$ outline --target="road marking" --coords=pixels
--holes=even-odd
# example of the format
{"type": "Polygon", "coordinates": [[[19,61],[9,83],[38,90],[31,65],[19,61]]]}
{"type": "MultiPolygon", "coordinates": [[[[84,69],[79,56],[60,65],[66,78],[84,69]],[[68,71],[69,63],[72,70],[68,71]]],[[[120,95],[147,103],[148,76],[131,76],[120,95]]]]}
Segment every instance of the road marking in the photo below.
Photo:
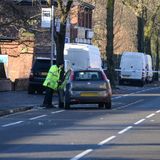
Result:
{"type": "Polygon", "coordinates": [[[140,102],[144,101],[144,99],[141,99],[139,100],[126,105],[119,107],[118,107],[114,109],[111,110],[117,110],[121,109],[126,108],[131,105],[133,105],[140,102]]]}
{"type": "Polygon", "coordinates": [[[83,157],[89,153],[93,151],[93,149],[88,149],[83,152],[79,154],[71,159],[69,160],[77,160],[83,157]]]}
{"type": "Polygon", "coordinates": [[[156,114],[153,113],[147,116],[146,117],[146,118],[150,118],[154,116],[156,114]]]}
{"type": "Polygon", "coordinates": [[[123,134],[124,133],[133,127],[134,126],[129,126],[124,129],[118,132],[118,134],[123,134]]]}
{"type": "MultiPolygon", "coordinates": [[[[149,95],[149,97],[153,96],[155,96],[153,97],[158,96],[159,98],[160,94],[158,94],[154,93],[156,94],[152,93],[154,94],[148,93],[134,93],[132,94],[126,95],[122,95],[122,97],[125,96],[123,97],[127,96],[134,97],[139,97],[137,96],[142,97],[140,96],[148,97],[149,95]]],[[[119,95],[117,93],[116,96],[120,97],[118,96],[122,94],[119,94],[119,95]]],[[[113,98],[116,99],[116,98],[117,97],[113,98]]]]}
{"type": "Polygon", "coordinates": [[[143,122],[144,121],[146,120],[144,119],[142,119],[138,121],[133,124],[137,125],[143,122]]]}
{"type": "Polygon", "coordinates": [[[29,120],[33,120],[37,119],[48,116],[46,115],[39,115],[41,116],[34,117],[29,119],[29,120]]]}
{"type": "MultiPolygon", "coordinates": [[[[72,160],[78,160],[83,157],[87,154],[93,151],[93,149],[88,149],[74,157],[75,158],[69,159],[72,160]]],[[[143,90],[142,91],[138,91],[134,93],[127,94],[125,95],[112,98],[113,99],[117,99],[123,97],[129,96],[134,94],[143,92],[145,91],[155,89],[153,88],[149,89],[143,90]]],[[[124,106],[119,107],[115,109],[111,109],[113,110],[117,110],[120,109],[125,108],[131,105],[144,101],[144,99],[142,99],[137,101],[136,101],[132,103],[128,104],[124,106]]],[[[116,136],[112,136],[98,143],[99,146],[101,146],[115,138],[116,138],[116,136]]],[[[126,132],[132,128],[133,128],[133,126],[129,126],[124,129],[118,132],[118,134],[122,134],[126,132]]],[[[143,122],[144,121],[146,120],[144,119],[142,119],[138,121],[133,124],[137,125],[143,122]]],[[[151,114],[146,117],[149,118],[155,115],[156,114],[151,114]]],[[[157,111],[156,112],[156,113],[160,113],[160,110],[159,110],[157,111]]]]}
{"type": "Polygon", "coordinates": [[[160,113],[160,110],[159,110],[157,111],[156,112],[156,113],[160,113]]]}
{"type": "Polygon", "coordinates": [[[50,112],[53,114],[64,112],[66,110],[61,110],[59,111],[50,112]]]}
{"type": "MultiPolygon", "coordinates": [[[[152,90],[156,88],[148,88],[149,89],[145,89],[138,91],[134,92],[123,95],[111,98],[113,99],[117,99],[128,96],[131,96],[135,94],[144,92],[147,91],[148,91],[152,90]]],[[[160,88],[160,87],[156,87],[157,90],[158,89],[160,88]]],[[[116,95],[116,94],[115,93],[115,95],[116,95]]],[[[135,95],[135,96],[136,96],[137,95],[135,95]]]]}
{"type": "Polygon", "coordinates": [[[24,121],[18,121],[16,122],[11,123],[3,125],[2,126],[2,127],[6,127],[11,126],[22,123],[24,121]]]}
{"type": "Polygon", "coordinates": [[[116,136],[112,136],[104,140],[97,144],[101,146],[115,138],[116,138],[116,136]]]}

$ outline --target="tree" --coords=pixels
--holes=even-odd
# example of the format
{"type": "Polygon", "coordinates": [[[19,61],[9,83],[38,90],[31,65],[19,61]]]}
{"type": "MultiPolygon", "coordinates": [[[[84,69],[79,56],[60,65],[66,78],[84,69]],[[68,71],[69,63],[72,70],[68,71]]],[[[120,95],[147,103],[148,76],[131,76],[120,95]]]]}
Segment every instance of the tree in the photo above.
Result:
{"type": "Polygon", "coordinates": [[[133,10],[133,11],[137,17],[137,50],[140,52],[144,52],[144,25],[145,21],[144,17],[146,9],[144,6],[144,0],[122,0],[123,4],[127,6],[133,10]]]}
{"type": "Polygon", "coordinates": [[[63,54],[64,50],[65,38],[66,30],[66,26],[67,20],[71,6],[72,6],[73,0],[69,0],[66,2],[66,6],[63,0],[57,0],[58,6],[58,8],[60,12],[60,31],[56,33],[55,41],[56,41],[57,54],[56,61],[57,59],[57,64],[64,64],[64,52],[63,54]]]}
{"type": "Polygon", "coordinates": [[[107,18],[106,22],[107,30],[107,43],[106,50],[108,69],[108,75],[111,82],[112,86],[115,86],[115,70],[113,56],[113,47],[114,35],[113,30],[114,30],[113,26],[114,18],[114,6],[115,0],[107,0],[107,18]]]}
{"type": "MultiPolygon", "coordinates": [[[[156,61],[155,70],[158,71],[160,68],[159,59],[160,61],[159,57],[160,59],[160,54],[159,56],[160,50],[160,46],[159,48],[160,40],[159,36],[160,34],[160,30],[158,31],[157,32],[156,41],[155,45],[156,43],[156,61]]],[[[156,72],[155,76],[155,80],[158,80],[159,77],[158,74],[159,76],[158,72],[156,72]]]]}
{"type": "Polygon", "coordinates": [[[137,40],[138,44],[137,48],[139,52],[144,52],[150,54],[151,54],[151,39],[153,31],[155,26],[156,18],[160,9],[160,4],[158,0],[122,0],[123,4],[124,4],[133,10],[133,11],[137,17],[137,24],[138,22],[137,31],[137,40]]]}
{"type": "MultiPolygon", "coordinates": [[[[65,41],[66,27],[67,21],[69,13],[70,10],[73,3],[73,0],[67,0],[65,1],[61,0],[57,0],[57,6],[58,14],[60,21],[60,26],[59,31],[58,31],[51,36],[54,36],[55,41],[56,45],[56,63],[59,64],[64,64],[64,52],[63,54],[64,50],[65,41]]],[[[51,7],[51,0],[48,0],[48,3],[51,7]]],[[[62,78],[64,73],[64,69],[61,76],[61,80],[62,78]]]]}
{"type": "Polygon", "coordinates": [[[152,35],[156,26],[156,19],[157,15],[160,10],[160,4],[158,4],[153,11],[150,17],[150,19],[149,17],[145,25],[144,32],[144,52],[150,54],[150,56],[152,52],[151,49],[151,41],[152,35]]]}

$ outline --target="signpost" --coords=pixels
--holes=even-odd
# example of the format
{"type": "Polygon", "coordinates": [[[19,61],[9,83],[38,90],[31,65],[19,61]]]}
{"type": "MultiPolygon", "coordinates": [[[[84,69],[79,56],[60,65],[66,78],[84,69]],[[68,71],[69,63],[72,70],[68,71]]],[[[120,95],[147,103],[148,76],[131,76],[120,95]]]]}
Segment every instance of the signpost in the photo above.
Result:
{"type": "Polygon", "coordinates": [[[54,7],[53,4],[51,8],[42,8],[41,19],[41,27],[46,28],[51,28],[51,65],[53,65],[53,61],[55,53],[55,49],[54,34],[54,7]]]}
{"type": "Polygon", "coordinates": [[[52,14],[51,16],[52,12],[51,14],[51,8],[42,8],[41,17],[41,27],[44,28],[50,28],[51,26],[51,18],[52,14]]]}

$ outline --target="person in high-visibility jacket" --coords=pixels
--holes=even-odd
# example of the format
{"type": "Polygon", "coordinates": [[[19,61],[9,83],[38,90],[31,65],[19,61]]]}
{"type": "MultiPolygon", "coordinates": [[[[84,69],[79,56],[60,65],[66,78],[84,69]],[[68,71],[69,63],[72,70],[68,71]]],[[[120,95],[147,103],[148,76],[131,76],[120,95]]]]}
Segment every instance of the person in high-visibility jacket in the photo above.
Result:
{"type": "Polygon", "coordinates": [[[62,70],[63,64],[61,65],[52,65],[49,70],[46,78],[43,84],[44,87],[45,85],[46,89],[46,93],[44,99],[43,104],[42,106],[47,108],[51,108],[55,106],[52,105],[52,101],[53,91],[56,91],[57,90],[60,77],[60,75],[62,70]]]}

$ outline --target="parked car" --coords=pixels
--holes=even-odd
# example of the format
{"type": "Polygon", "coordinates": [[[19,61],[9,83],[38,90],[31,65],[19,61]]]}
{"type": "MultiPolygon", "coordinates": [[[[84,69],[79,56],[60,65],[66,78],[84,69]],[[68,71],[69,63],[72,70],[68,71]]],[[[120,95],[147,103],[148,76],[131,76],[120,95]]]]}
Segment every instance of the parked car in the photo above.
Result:
{"type": "MultiPolygon", "coordinates": [[[[28,94],[32,94],[36,92],[39,93],[43,93],[43,92],[45,89],[42,84],[43,84],[44,81],[47,75],[49,69],[51,65],[51,61],[50,58],[42,57],[37,57],[34,62],[32,67],[29,79],[28,88],[28,94]]],[[[53,64],[57,63],[56,62],[55,58],[53,61],[53,64]]]]}
{"type": "Polygon", "coordinates": [[[98,69],[88,68],[90,69],[85,69],[69,70],[66,74],[63,82],[59,88],[59,107],[62,108],[69,109],[71,104],[98,104],[99,108],[102,108],[111,109],[111,101],[112,91],[110,83],[102,69],[98,69]]]}
{"type": "MultiPolygon", "coordinates": [[[[35,59],[30,73],[28,87],[28,94],[34,94],[35,92],[40,93],[44,93],[42,92],[46,89],[43,87],[43,83],[47,75],[49,68],[50,70],[51,63],[51,59],[48,57],[36,57],[35,59]]],[[[66,73],[67,71],[72,68],[70,61],[68,60],[64,60],[64,69],[66,73]]],[[[56,64],[56,59],[53,59],[53,64],[56,64]]]]}

